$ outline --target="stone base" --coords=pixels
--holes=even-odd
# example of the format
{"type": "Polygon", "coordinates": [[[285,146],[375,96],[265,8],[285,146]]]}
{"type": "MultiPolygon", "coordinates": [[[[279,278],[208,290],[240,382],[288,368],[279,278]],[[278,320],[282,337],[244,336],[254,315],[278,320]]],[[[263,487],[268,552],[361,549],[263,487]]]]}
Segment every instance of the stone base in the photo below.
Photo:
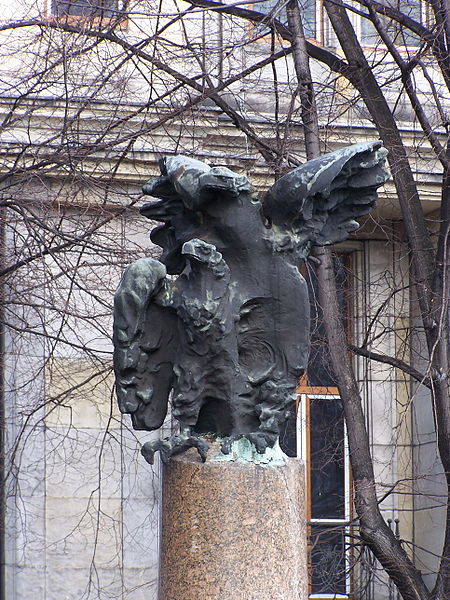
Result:
{"type": "Polygon", "coordinates": [[[218,445],[209,451],[207,461],[203,464],[194,449],[174,458],[164,467],[159,600],[307,600],[306,528],[304,490],[305,486],[304,465],[299,459],[271,460],[266,464],[248,459],[225,460],[218,452],[218,445]]]}

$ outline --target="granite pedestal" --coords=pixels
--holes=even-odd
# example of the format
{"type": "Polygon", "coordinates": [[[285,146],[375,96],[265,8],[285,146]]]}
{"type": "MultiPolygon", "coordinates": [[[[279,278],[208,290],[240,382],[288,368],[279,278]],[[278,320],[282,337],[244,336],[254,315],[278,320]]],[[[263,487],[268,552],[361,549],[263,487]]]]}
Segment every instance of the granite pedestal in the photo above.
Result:
{"type": "Polygon", "coordinates": [[[217,445],[210,450],[206,463],[202,463],[196,451],[192,449],[170,460],[163,470],[163,493],[159,600],[307,600],[306,530],[304,490],[304,466],[301,460],[284,458],[281,452],[261,456],[247,447],[238,459],[233,453],[227,458],[220,454],[217,445]]]}

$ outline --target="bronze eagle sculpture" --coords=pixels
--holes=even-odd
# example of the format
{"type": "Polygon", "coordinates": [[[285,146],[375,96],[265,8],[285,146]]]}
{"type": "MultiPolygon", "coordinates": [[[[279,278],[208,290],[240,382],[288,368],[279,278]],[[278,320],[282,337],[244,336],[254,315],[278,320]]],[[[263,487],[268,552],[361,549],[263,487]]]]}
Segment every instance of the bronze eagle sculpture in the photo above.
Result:
{"type": "Polygon", "coordinates": [[[143,257],[126,268],[115,296],[114,317],[114,364],[118,402],[121,412],[130,414],[135,429],[157,430],[164,421],[171,397],[172,415],[179,421],[180,433],[167,439],[145,443],[141,451],[148,462],[153,462],[155,451],[159,450],[164,461],[190,447],[196,447],[203,459],[207,456],[209,434],[221,440],[223,453],[229,453],[233,441],[246,437],[261,454],[274,444],[294,402],[296,385],[307,366],[309,347],[309,305],[307,285],[299,270],[313,246],[341,242],[359,226],[355,219],[367,214],[374,207],[378,187],[389,178],[385,166],[386,149],[378,141],[353,145],[309,161],[277,180],[260,200],[246,177],[223,167],[217,167],[180,155],[168,156],[160,160],[161,176],[146,183],[142,192],[156,199],[143,205],[140,211],[143,216],[162,223],[151,231],[150,239],[163,249],[159,260],[143,257]]]}

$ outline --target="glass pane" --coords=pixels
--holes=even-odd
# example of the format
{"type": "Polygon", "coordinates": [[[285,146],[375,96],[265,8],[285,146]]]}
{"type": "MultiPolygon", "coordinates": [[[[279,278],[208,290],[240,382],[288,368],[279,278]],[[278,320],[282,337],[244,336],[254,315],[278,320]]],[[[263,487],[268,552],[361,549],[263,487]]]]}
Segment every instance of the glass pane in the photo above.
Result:
{"type": "Polygon", "coordinates": [[[422,4],[421,0],[399,0],[395,1],[391,0],[389,3],[392,7],[399,10],[409,17],[421,23],[422,18],[421,14],[422,10],[422,4]]]}
{"type": "Polygon", "coordinates": [[[377,32],[375,28],[369,19],[361,18],[361,41],[363,45],[374,46],[380,44],[380,39],[377,32]]]}
{"type": "Polygon", "coordinates": [[[118,6],[117,0],[53,0],[52,7],[52,13],[61,16],[65,15],[87,17],[99,17],[110,18],[114,16],[114,11],[117,10],[118,6]]]}
{"type": "MultiPolygon", "coordinates": [[[[314,38],[316,34],[316,23],[315,0],[298,0],[302,19],[303,26],[306,38],[314,38]]],[[[254,10],[269,14],[283,23],[286,23],[287,19],[286,12],[286,0],[264,0],[261,2],[255,2],[253,5],[254,10]]]]}
{"type": "MultiPolygon", "coordinates": [[[[420,39],[409,30],[401,26],[395,21],[382,17],[381,18],[390,37],[398,46],[416,46],[420,44],[420,39]]],[[[420,23],[422,20],[422,4],[421,0],[380,0],[380,2],[402,12],[405,15],[415,20],[420,23]]],[[[361,21],[361,41],[365,44],[373,46],[382,43],[375,28],[369,20],[363,18],[361,21]]]]}
{"type": "Polygon", "coordinates": [[[316,8],[314,0],[299,0],[299,3],[302,15],[302,18],[305,36],[307,38],[316,38],[316,8]]]}
{"type": "MultiPolygon", "coordinates": [[[[411,18],[420,23],[422,20],[422,4],[420,0],[402,0],[396,4],[399,4],[398,8],[406,15],[411,18]]],[[[406,29],[401,29],[400,25],[395,25],[399,33],[399,38],[398,43],[407,46],[415,46],[420,45],[420,38],[406,29]]]]}
{"type": "Polygon", "coordinates": [[[345,519],[345,457],[344,434],[344,422],[342,404],[339,399],[319,399],[311,398],[310,403],[310,458],[311,480],[311,516],[315,519],[345,519]]]}
{"type": "Polygon", "coordinates": [[[311,581],[312,593],[317,594],[346,594],[346,572],[345,549],[345,540],[343,528],[332,527],[314,525],[311,529],[310,546],[311,581]]]}

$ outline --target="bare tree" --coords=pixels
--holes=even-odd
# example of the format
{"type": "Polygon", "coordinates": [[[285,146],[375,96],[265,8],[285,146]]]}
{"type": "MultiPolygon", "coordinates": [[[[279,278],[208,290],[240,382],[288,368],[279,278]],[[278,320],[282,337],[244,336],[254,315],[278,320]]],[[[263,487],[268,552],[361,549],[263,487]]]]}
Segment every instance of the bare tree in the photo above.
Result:
{"type": "MultiPolygon", "coordinates": [[[[386,147],[410,252],[409,256],[426,351],[413,346],[400,358],[375,351],[368,332],[361,345],[351,345],[353,353],[403,371],[430,390],[435,413],[436,435],[444,473],[450,486],[449,343],[448,275],[449,191],[448,107],[444,100],[450,81],[448,52],[450,15],[444,3],[429,0],[424,20],[408,10],[408,4],[359,0],[348,5],[339,0],[324,0],[324,26],[336,37],[335,49],[309,41],[297,2],[275,3],[269,12],[257,1],[252,9],[206,0],[126,3],[126,9],[113,3],[105,16],[96,5],[92,11],[78,16],[56,11],[53,15],[35,3],[4,17],[0,26],[2,43],[2,149],[0,173],[4,228],[3,298],[9,297],[1,317],[8,337],[5,357],[23,354],[24,340],[36,348],[41,359],[28,369],[29,378],[17,377],[11,388],[16,396],[26,389],[27,401],[13,414],[6,413],[4,421],[16,420],[15,434],[5,442],[10,454],[4,466],[8,481],[4,494],[17,497],[20,468],[27,443],[40,426],[55,426],[52,453],[71,437],[71,427],[55,431],[65,409],[75,425],[74,402],[78,390],[98,388],[109,369],[110,349],[97,341],[107,339],[111,294],[119,269],[147,251],[140,235],[129,232],[137,224],[132,215],[142,181],[156,169],[156,158],[165,152],[207,154],[217,163],[229,162],[253,169],[258,184],[264,186],[263,164],[276,176],[334,144],[338,120],[369,116],[386,147]],[[436,161],[442,167],[440,212],[430,224],[421,204],[421,192],[402,132],[400,106],[420,128],[421,136],[413,149],[433,174],[436,161]],[[60,357],[87,360],[84,378],[68,377],[68,386],[33,392],[30,404],[30,385],[58,378],[58,370],[66,375],[67,364],[60,357]],[[228,138],[240,140],[232,158],[224,147],[228,138]],[[369,50],[355,27],[356,18],[371,41],[369,50]]],[[[338,315],[330,257],[321,251],[319,273],[331,355],[345,409],[361,539],[374,553],[405,599],[444,599],[450,595],[450,517],[442,524],[446,531],[435,588],[430,590],[380,512],[367,421],[338,315]]],[[[123,426],[113,408],[112,398],[98,460],[106,454],[106,445],[124,437],[123,426]]],[[[93,486],[86,507],[101,496],[101,484],[93,486]]],[[[91,565],[93,575],[100,563],[93,550],[91,565]]],[[[85,597],[96,587],[92,575],[85,597]]]]}

